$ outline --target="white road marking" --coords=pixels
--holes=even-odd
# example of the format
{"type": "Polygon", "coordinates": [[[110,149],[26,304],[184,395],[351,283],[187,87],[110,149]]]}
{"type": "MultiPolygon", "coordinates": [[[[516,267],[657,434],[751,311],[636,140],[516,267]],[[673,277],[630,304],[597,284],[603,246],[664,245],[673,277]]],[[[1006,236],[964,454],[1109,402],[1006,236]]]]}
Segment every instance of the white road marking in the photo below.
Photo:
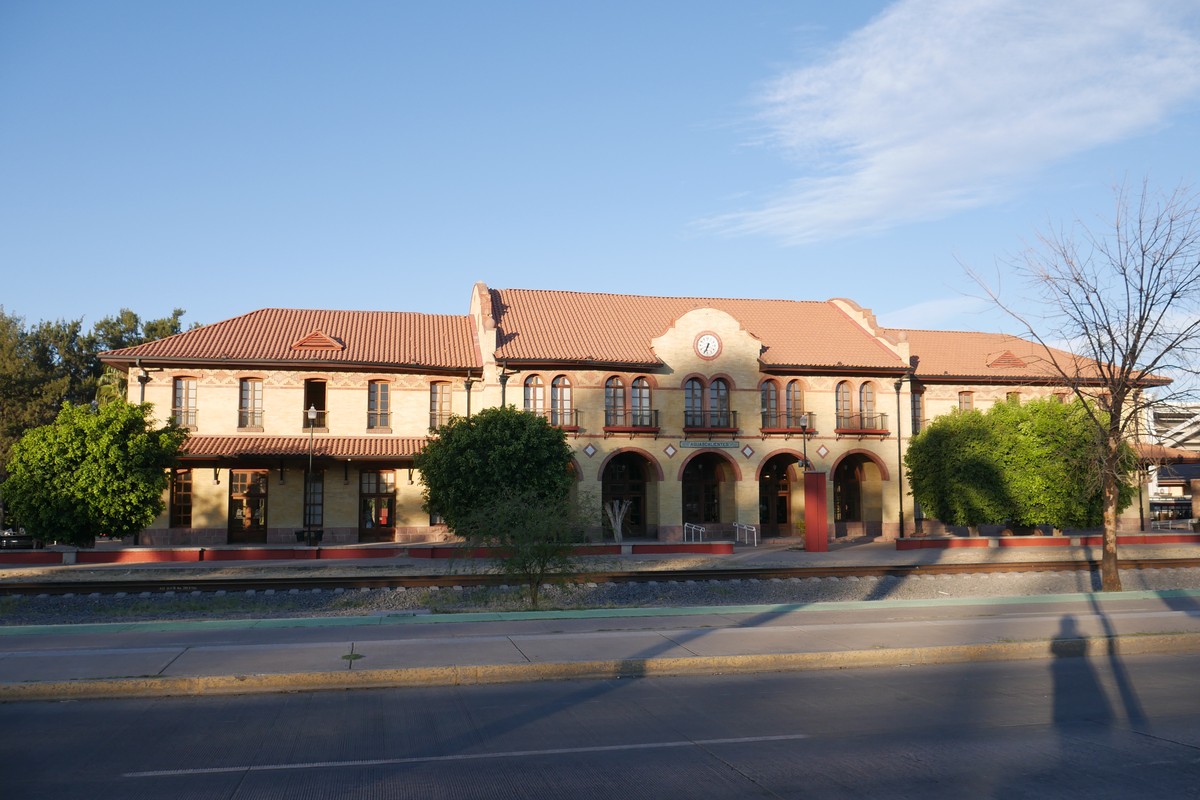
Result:
{"type": "Polygon", "coordinates": [[[314,762],[304,762],[292,764],[276,764],[147,771],[126,773],[121,777],[136,778],[307,769],[380,766],[506,758],[521,758],[552,755],[595,753],[717,745],[799,740],[809,738],[806,734],[787,735],[645,743],[635,744],[469,754],[399,758],[314,762]]]}

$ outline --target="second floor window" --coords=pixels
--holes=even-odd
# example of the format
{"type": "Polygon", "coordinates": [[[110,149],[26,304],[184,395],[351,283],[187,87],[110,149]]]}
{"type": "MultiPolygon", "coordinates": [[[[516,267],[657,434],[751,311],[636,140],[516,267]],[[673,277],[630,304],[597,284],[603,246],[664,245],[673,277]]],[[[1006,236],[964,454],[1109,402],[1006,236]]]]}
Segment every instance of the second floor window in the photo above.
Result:
{"type": "Polygon", "coordinates": [[[778,388],[774,381],[766,381],[760,386],[762,421],[762,427],[769,428],[779,427],[778,388]]]}
{"type": "Polygon", "coordinates": [[[572,401],[572,388],[570,380],[565,376],[558,376],[553,379],[551,386],[551,424],[559,426],[570,426],[575,424],[574,419],[572,401]]]}
{"type": "Polygon", "coordinates": [[[304,383],[304,401],[302,415],[302,427],[306,430],[310,428],[321,429],[327,428],[326,402],[326,381],[316,379],[307,379],[304,383]],[[315,418],[310,420],[308,411],[315,408],[315,418]]]}
{"type": "Polygon", "coordinates": [[[430,384],[430,395],[429,410],[430,414],[429,429],[436,429],[448,423],[450,418],[451,408],[450,384],[446,382],[436,382],[430,384]]]}
{"type": "Polygon", "coordinates": [[[370,381],[368,385],[368,412],[367,429],[385,429],[390,428],[390,384],[385,381],[370,381]]]}
{"type": "Polygon", "coordinates": [[[958,393],[958,409],[963,412],[968,412],[973,410],[973,393],[968,391],[963,391],[958,393]]]}
{"type": "Polygon", "coordinates": [[[263,381],[256,379],[240,379],[238,428],[262,429],[263,424],[263,381]]]}
{"type": "Polygon", "coordinates": [[[797,380],[792,380],[786,386],[786,404],[787,428],[810,428],[808,416],[805,410],[802,384],[797,380]]]}
{"type": "Polygon", "coordinates": [[[728,383],[722,379],[714,379],[711,383],[709,389],[709,406],[711,414],[710,424],[714,427],[730,427],[730,399],[728,383]]]}
{"type": "Polygon", "coordinates": [[[545,415],[545,387],[542,378],[537,375],[532,375],[524,381],[524,411],[541,415],[545,415]]]}
{"type": "Polygon", "coordinates": [[[649,381],[645,378],[639,377],[633,381],[631,391],[631,399],[632,425],[640,427],[650,427],[654,425],[654,417],[651,404],[651,389],[649,381]]]}
{"type": "Polygon", "coordinates": [[[704,427],[705,423],[704,404],[704,387],[700,380],[693,378],[685,382],[685,427],[704,427]]]}
{"type": "Polygon", "coordinates": [[[197,382],[195,378],[174,378],[173,387],[173,401],[172,416],[177,425],[183,427],[194,428],[197,424],[197,382]]]}
{"type": "Polygon", "coordinates": [[[862,384],[859,389],[860,401],[859,409],[864,419],[863,424],[868,425],[868,419],[875,415],[875,394],[874,387],[872,383],[867,382],[862,384]]]}
{"type": "Polygon", "coordinates": [[[853,426],[851,417],[852,413],[851,398],[851,390],[849,382],[843,381],[838,384],[835,391],[836,414],[837,418],[836,424],[838,428],[848,428],[853,426]]]}
{"type": "Polygon", "coordinates": [[[630,424],[626,417],[625,394],[624,384],[619,377],[614,376],[607,379],[605,383],[605,426],[626,426],[630,424]]]}

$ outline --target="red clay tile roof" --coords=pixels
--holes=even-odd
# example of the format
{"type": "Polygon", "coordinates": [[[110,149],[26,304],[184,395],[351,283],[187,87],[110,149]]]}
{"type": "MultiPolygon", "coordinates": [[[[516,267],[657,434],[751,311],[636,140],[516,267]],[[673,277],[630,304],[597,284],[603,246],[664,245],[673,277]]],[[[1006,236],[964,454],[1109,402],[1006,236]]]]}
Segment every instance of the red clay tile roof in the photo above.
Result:
{"type": "Polygon", "coordinates": [[[303,309],[264,309],[159,340],[101,354],[104,363],[131,364],[137,357],[152,362],[193,362],[202,361],[312,363],[444,369],[481,368],[481,361],[469,315],[435,315],[406,312],[307,310],[303,309]]]}
{"type": "Polygon", "coordinates": [[[936,379],[940,377],[1007,380],[1020,379],[1036,380],[1057,378],[1050,360],[1051,354],[1068,370],[1074,356],[1064,351],[1053,349],[1011,335],[990,333],[916,330],[890,330],[893,335],[907,335],[912,353],[920,358],[916,373],[919,378],[936,379]]]}
{"type": "Polygon", "coordinates": [[[712,308],[729,313],[766,347],[760,358],[765,367],[857,367],[897,369],[908,366],[831,302],[642,296],[541,290],[493,289],[490,293],[498,330],[497,361],[583,362],[644,365],[661,363],[651,347],[651,340],[664,334],[675,320],[693,309],[712,308]]]}
{"type": "MultiPolygon", "coordinates": [[[[195,435],[188,438],[183,447],[182,458],[227,457],[308,457],[309,436],[218,436],[195,435]]],[[[384,436],[360,437],[340,437],[318,436],[313,438],[313,452],[316,457],[331,457],[343,459],[393,458],[410,457],[420,451],[426,442],[426,438],[408,438],[384,436]]]]}

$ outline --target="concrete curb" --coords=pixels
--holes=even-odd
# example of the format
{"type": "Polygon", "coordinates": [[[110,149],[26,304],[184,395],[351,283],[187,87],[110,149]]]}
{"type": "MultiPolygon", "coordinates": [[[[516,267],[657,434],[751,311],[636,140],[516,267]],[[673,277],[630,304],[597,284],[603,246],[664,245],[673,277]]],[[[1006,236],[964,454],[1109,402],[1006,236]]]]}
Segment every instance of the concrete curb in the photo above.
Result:
{"type": "Polygon", "coordinates": [[[0,684],[0,702],[137,697],[224,695],[361,689],[494,684],[551,680],[582,680],[843,669],[1074,657],[1101,659],[1138,655],[1200,652],[1200,632],[1029,641],[916,648],[884,648],[868,650],[678,658],[632,659],[603,661],[411,668],[327,672],[196,677],[148,677],[0,684]]]}

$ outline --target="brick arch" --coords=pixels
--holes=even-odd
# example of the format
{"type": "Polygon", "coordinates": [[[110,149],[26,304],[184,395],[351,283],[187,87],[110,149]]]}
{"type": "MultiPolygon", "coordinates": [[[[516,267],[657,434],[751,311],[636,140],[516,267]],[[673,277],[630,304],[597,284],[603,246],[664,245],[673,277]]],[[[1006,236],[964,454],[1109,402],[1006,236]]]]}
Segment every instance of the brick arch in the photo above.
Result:
{"type": "Polygon", "coordinates": [[[683,473],[690,461],[702,455],[713,453],[720,455],[727,461],[732,468],[735,481],[741,481],[743,477],[739,464],[725,452],[719,449],[701,449],[694,452],[682,461],[679,466],[675,480],[682,482],[683,473]]]}
{"type": "MultiPolygon", "coordinates": [[[[795,457],[799,463],[804,463],[805,459],[802,451],[791,448],[784,448],[771,451],[762,458],[755,470],[755,480],[761,480],[761,474],[763,468],[767,462],[780,455],[791,455],[795,457]]],[[[809,461],[809,466],[812,466],[811,461],[809,461]]]]}
{"type": "Polygon", "coordinates": [[[877,454],[869,450],[859,448],[846,451],[837,457],[828,470],[831,475],[835,473],[838,466],[848,457],[854,455],[862,455],[866,457],[876,465],[880,471],[881,480],[890,481],[890,473],[886,465],[877,454]]]}
{"type": "Polygon", "coordinates": [[[661,466],[655,457],[650,453],[642,448],[634,447],[624,447],[613,451],[607,455],[599,465],[598,476],[602,482],[604,473],[609,463],[616,457],[623,454],[632,453],[642,456],[649,464],[654,476],[654,479],[660,482],[664,480],[664,474],[661,466]]]}

